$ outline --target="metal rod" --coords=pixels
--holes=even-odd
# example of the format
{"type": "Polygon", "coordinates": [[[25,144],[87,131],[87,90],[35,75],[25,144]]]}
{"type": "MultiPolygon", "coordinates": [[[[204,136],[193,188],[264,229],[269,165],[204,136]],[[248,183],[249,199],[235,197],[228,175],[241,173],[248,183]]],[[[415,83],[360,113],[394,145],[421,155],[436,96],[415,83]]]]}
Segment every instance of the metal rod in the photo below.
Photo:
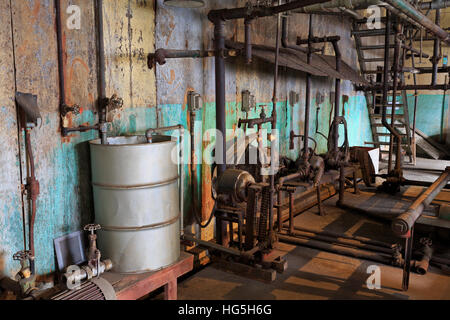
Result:
{"type": "Polygon", "coordinates": [[[391,226],[395,234],[402,237],[408,237],[416,221],[421,215],[425,207],[431,203],[434,199],[442,190],[447,184],[450,179],[450,167],[446,167],[445,171],[441,174],[439,178],[423,193],[418,197],[406,211],[394,219],[391,226]]]}
{"type": "Polygon", "coordinates": [[[395,252],[395,248],[388,248],[360,242],[354,239],[349,239],[338,237],[334,237],[322,235],[320,233],[316,233],[304,231],[294,231],[294,228],[289,227],[289,234],[294,236],[298,236],[311,239],[336,244],[358,248],[376,252],[380,252],[385,253],[391,255],[395,252]]]}
{"type": "Polygon", "coordinates": [[[396,25],[396,30],[395,45],[394,54],[393,77],[392,104],[391,117],[391,126],[396,134],[391,133],[390,145],[389,152],[388,171],[390,172],[392,169],[392,164],[394,141],[395,139],[396,145],[396,164],[395,166],[396,172],[400,172],[401,168],[401,137],[400,133],[395,130],[395,110],[397,103],[397,92],[399,71],[401,42],[400,37],[402,33],[402,26],[397,18],[396,25]]]}
{"type": "Polygon", "coordinates": [[[358,236],[349,236],[344,234],[323,230],[317,230],[296,226],[295,225],[294,229],[300,231],[308,232],[320,235],[337,238],[341,238],[351,240],[357,241],[363,243],[372,245],[385,248],[392,249],[396,246],[395,245],[379,241],[358,236]]]}
{"type": "MultiPolygon", "coordinates": [[[[439,38],[436,38],[434,42],[433,48],[432,67],[432,79],[431,84],[435,86],[437,79],[438,67],[438,63],[440,59],[439,54],[440,46],[440,42],[439,38]]],[[[440,24],[440,9],[435,10],[435,22],[438,27],[440,24]]]]}
{"type": "Polygon", "coordinates": [[[279,240],[283,242],[292,243],[312,248],[352,257],[366,259],[378,262],[385,264],[392,264],[393,259],[390,255],[382,253],[377,253],[365,250],[357,249],[335,244],[328,243],[320,241],[307,238],[299,237],[295,237],[287,235],[282,234],[278,234],[279,240]]]}
{"type": "Polygon", "coordinates": [[[252,60],[252,56],[251,29],[251,25],[252,21],[251,19],[247,19],[244,21],[245,37],[245,63],[247,64],[251,64],[252,60]]]}
{"type": "MultiPolygon", "coordinates": [[[[275,188],[275,168],[274,168],[278,152],[275,152],[275,140],[280,138],[277,136],[273,136],[274,131],[276,131],[277,127],[277,114],[278,92],[279,61],[280,41],[280,30],[281,16],[279,12],[277,15],[276,48],[275,57],[275,63],[273,91],[272,106],[271,138],[270,167],[271,165],[270,180],[270,187],[269,210],[269,234],[273,233],[274,220],[273,217],[274,202],[275,188]]],[[[280,0],[278,0],[278,4],[280,4],[280,0]]]]}
{"type": "Polygon", "coordinates": [[[406,239],[405,240],[405,257],[404,262],[403,269],[402,290],[407,291],[409,287],[410,274],[411,268],[411,259],[412,255],[413,239],[414,230],[412,227],[410,234],[410,236],[406,239]]]}

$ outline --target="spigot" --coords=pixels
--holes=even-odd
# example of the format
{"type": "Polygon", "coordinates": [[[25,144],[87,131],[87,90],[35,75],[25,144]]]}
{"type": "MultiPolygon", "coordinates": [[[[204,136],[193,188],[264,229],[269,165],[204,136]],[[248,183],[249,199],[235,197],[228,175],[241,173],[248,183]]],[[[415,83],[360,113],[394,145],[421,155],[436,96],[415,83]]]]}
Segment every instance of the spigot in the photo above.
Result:
{"type": "Polygon", "coordinates": [[[13,261],[20,261],[21,267],[20,271],[16,275],[15,279],[19,284],[22,295],[26,295],[35,290],[34,282],[35,278],[34,265],[34,257],[31,253],[31,251],[18,251],[13,256],[13,261]]]}
{"type": "Polygon", "coordinates": [[[98,270],[100,264],[101,254],[100,250],[98,250],[96,242],[97,238],[96,231],[101,229],[101,226],[98,224],[89,224],[84,227],[84,230],[89,232],[90,234],[88,235],[89,239],[88,260],[88,264],[91,268],[95,268],[98,270]]]}

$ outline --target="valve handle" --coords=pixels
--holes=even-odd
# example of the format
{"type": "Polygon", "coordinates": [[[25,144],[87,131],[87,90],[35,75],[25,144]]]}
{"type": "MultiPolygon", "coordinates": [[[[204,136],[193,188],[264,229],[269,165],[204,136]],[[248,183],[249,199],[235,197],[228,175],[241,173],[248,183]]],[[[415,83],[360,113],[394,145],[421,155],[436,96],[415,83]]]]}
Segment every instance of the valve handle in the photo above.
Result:
{"type": "Polygon", "coordinates": [[[26,250],[28,251],[20,251],[16,252],[13,256],[13,260],[15,261],[19,261],[28,260],[32,257],[31,252],[31,251],[26,250]]]}
{"type": "Polygon", "coordinates": [[[87,231],[88,231],[92,234],[96,231],[101,229],[101,226],[98,224],[89,224],[85,226],[84,225],[84,230],[87,231]]]}
{"type": "Polygon", "coordinates": [[[427,246],[431,246],[432,244],[432,240],[430,238],[424,237],[419,240],[419,241],[422,245],[427,246]]]}

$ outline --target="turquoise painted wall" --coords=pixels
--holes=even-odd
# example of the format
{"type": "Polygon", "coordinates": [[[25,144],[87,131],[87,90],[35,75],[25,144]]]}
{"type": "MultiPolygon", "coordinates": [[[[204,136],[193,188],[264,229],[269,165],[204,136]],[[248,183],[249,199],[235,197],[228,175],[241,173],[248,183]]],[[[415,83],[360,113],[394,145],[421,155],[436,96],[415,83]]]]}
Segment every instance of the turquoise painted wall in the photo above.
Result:
{"type": "MultiPolygon", "coordinates": [[[[449,97],[449,95],[437,94],[419,94],[418,99],[416,119],[416,127],[423,132],[434,139],[438,142],[445,143],[445,140],[441,140],[441,136],[446,134],[447,129],[449,97]]],[[[414,107],[414,96],[410,94],[408,96],[408,102],[410,122],[412,126],[413,121],[414,107]]]]}

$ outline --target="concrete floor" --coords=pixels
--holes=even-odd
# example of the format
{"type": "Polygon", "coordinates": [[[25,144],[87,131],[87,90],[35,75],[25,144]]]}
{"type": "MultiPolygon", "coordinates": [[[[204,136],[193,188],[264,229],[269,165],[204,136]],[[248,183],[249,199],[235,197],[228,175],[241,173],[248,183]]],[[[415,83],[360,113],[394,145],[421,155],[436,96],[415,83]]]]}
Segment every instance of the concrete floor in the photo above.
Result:
{"type": "MultiPolygon", "coordinates": [[[[264,283],[221,271],[209,266],[179,283],[179,299],[188,300],[228,300],[241,299],[245,300],[262,299],[270,300],[275,299],[294,300],[309,299],[450,299],[450,277],[433,266],[424,277],[412,272],[409,291],[404,293],[401,289],[402,277],[402,270],[398,268],[307,248],[284,244],[280,244],[280,250],[287,252],[288,268],[284,273],[277,275],[277,280],[270,284],[264,283]],[[366,283],[369,276],[367,268],[372,265],[379,265],[381,272],[381,290],[368,290],[366,283]]],[[[306,227],[363,236],[393,243],[398,240],[391,233],[387,224],[380,221],[373,220],[354,213],[343,211],[335,206],[335,197],[323,203],[328,216],[323,217],[317,216],[317,206],[296,217],[296,225],[306,227]]]]}

